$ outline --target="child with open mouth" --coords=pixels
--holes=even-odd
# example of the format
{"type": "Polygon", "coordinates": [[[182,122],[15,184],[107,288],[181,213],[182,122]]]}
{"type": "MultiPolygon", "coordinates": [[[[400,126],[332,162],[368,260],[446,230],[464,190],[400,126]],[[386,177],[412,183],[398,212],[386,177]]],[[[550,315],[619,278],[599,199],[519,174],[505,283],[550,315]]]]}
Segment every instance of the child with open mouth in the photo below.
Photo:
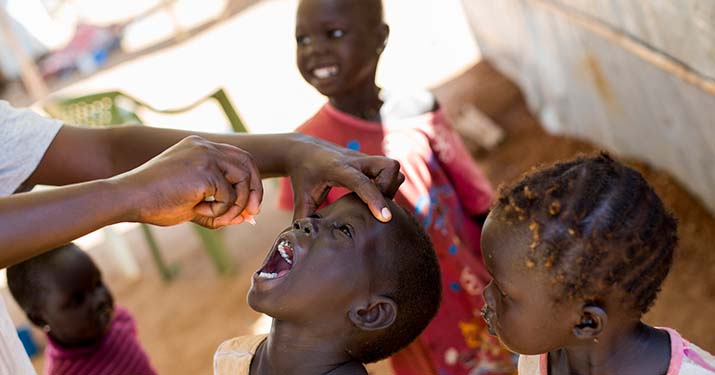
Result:
{"type": "Polygon", "coordinates": [[[214,356],[214,374],[249,374],[253,375],[276,374],[368,374],[363,364],[377,361],[387,357],[409,344],[420,334],[434,316],[439,306],[441,293],[439,265],[431,242],[419,224],[404,210],[392,202],[388,202],[394,218],[388,223],[379,222],[355,195],[351,193],[307,218],[297,220],[279,235],[260,269],[254,274],[248,300],[251,307],[272,317],[273,323],[269,335],[233,338],[221,344],[214,356]]]}

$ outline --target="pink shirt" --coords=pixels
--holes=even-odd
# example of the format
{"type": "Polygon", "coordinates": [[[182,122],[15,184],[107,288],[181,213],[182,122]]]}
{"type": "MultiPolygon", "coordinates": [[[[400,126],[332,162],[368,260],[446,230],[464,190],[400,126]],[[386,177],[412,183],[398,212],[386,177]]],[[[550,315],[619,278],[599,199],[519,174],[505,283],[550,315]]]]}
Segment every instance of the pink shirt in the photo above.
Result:
{"type": "Polygon", "coordinates": [[[135,323],[128,311],[120,307],[116,307],[113,319],[108,331],[98,344],[91,347],[66,349],[59,346],[55,341],[48,337],[48,345],[45,350],[45,356],[46,360],[44,374],[49,375],[153,375],[158,374],[152,367],[146,354],[137,341],[135,323]]]}
{"type": "MultiPolygon", "coordinates": [[[[702,349],[682,338],[678,332],[669,328],[659,328],[667,331],[670,337],[671,349],[671,353],[670,364],[666,375],[710,375],[715,374],[715,357],[702,349]]],[[[531,356],[522,355],[519,359],[519,375],[548,375],[548,354],[542,354],[531,356]]]]}

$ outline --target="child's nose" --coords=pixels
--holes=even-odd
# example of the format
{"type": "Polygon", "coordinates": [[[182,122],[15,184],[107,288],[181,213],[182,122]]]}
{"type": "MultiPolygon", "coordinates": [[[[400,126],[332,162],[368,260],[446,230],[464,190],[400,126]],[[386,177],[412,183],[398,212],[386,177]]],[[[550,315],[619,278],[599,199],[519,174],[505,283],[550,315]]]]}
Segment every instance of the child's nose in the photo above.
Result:
{"type": "Polygon", "coordinates": [[[491,282],[487,285],[487,287],[482,292],[484,300],[485,300],[486,304],[493,308],[496,304],[496,303],[493,292],[492,293],[493,286],[491,282]]]}
{"type": "Polygon", "coordinates": [[[318,227],[314,221],[316,219],[307,217],[306,218],[299,219],[294,222],[293,226],[295,230],[302,231],[309,235],[313,235],[317,234],[318,227]]]}

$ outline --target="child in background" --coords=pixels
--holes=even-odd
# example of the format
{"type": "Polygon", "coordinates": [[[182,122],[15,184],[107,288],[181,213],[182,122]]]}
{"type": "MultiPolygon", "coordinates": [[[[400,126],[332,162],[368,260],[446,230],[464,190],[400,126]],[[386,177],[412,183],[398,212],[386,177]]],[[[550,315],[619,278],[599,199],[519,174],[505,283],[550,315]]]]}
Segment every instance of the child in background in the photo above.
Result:
{"type": "Polygon", "coordinates": [[[47,333],[48,344],[45,350],[45,375],[82,375],[115,374],[150,375],[156,374],[137,339],[134,320],[127,310],[114,306],[112,296],[103,283],[100,272],[89,256],[74,244],[69,244],[8,268],[7,273],[8,285],[11,293],[32,323],[41,328],[47,333]]]}
{"type": "Polygon", "coordinates": [[[279,235],[260,269],[254,274],[247,300],[252,308],[274,318],[270,334],[234,338],[221,344],[214,357],[214,374],[219,375],[367,374],[363,365],[387,357],[413,341],[427,325],[439,307],[441,289],[439,266],[431,242],[424,231],[411,215],[393,202],[387,201],[394,216],[389,223],[380,223],[354,193],[342,198],[307,218],[300,219],[279,235]]]}
{"type": "Polygon", "coordinates": [[[715,357],[682,338],[674,329],[651,327],[640,320],[654,302],[663,281],[670,270],[677,241],[676,221],[665,209],[657,195],[638,172],[614,160],[604,153],[557,164],[530,173],[514,184],[501,190],[500,196],[485,224],[482,239],[485,261],[494,279],[484,292],[486,303],[483,313],[490,329],[509,349],[522,354],[519,360],[519,375],[617,374],[622,375],[694,375],[715,374],[715,357]]]}
{"type": "MultiPolygon", "coordinates": [[[[377,64],[388,36],[389,28],[383,21],[381,0],[302,0],[299,4],[296,23],[297,65],[304,79],[329,99],[319,112],[296,130],[366,154],[389,156],[400,161],[406,179],[395,197],[397,202],[413,210],[434,244],[442,271],[443,297],[441,307],[434,320],[416,342],[404,351],[392,357],[392,365],[397,375],[416,375],[441,374],[453,375],[484,374],[512,374],[515,370],[512,355],[502,348],[496,339],[490,336],[480,315],[482,289],[490,282],[479,249],[480,219],[484,218],[491,202],[492,192],[489,184],[429,93],[412,92],[401,97],[382,95],[375,82],[377,64]]],[[[289,181],[283,180],[280,205],[288,210],[293,204],[289,181]]],[[[347,192],[342,189],[332,189],[326,202],[331,202],[347,192]]]]}

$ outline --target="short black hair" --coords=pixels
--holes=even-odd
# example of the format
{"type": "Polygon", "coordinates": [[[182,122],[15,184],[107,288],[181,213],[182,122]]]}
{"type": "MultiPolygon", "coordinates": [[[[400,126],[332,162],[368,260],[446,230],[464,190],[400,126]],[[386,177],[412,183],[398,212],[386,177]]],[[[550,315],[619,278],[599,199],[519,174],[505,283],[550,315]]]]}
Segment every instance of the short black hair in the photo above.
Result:
{"type": "Polygon", "coordinates": [[[645,314],[652,305],[673,263],[673,256],[677,241],[677,222],[671,213],[666,210],[658,196],[639,172],[615,160],[608,153],[602,152],[595,155],[578,157],[572,160],[536,169],[513,184],[501,187],[494,209],[497,218],[513,223],[525,222],[533,235],[525,263],[527,267],[539,266],[548,270],[557,285],[561,286],[560,297],[577,298],[598,302],[600,296],[616,287],[622,290],[626,303],[639,314],[645,314]]]}
{"type": "MultiPolygon", "coordinates": [[[[366,23],[371,26],[379,26],[384,24],[384,9],[382,0],[343,0],[352,5],[356,5],[360,7],[359,9],[363,11],[361,15],[363,16],[366,23]]],[[[306,0],[301,0],[302,2],[306,0]]]]}
{"type": "Polygon", "coordinates": [[[384,15],[383,4],[382,0],[353,0],[356,1],[360,1],[363,5],[368,11],[366,16],[366,20],[370,25],[374,26],[378,26],[384,24],[384,15]]]}
{"type": "Polygon", "coordinates": [[[395,290],[387,296],[393,299],[399,309],[394,323],[380,334],[369,340],[361,341],[359,349],[351,348],[350,352],[355,359],[363,363],[372,363],[388,357],[405,347],[417,338],[435,316],[439,308],[442,294],[440,266],[432,242],[426,232],[411,213],[398,204],[391,204],[392,211],[400,210],[403,215],[395,214],[392,220],[407,221],[400,224],[400,231],[394,235],[400,241],[393,241],[383,250],[390,252],[392,261],[388,277],[393,277],[392,283],[396,286],[395,290]]]}
{"type": "Polygon", "coordinates": [[[45,288],[45,284],[48,270],[52,267],[57,257],[67,252],[82,252],[80,248],[73,243],[69,243],[9,267],[6,272],[8,287],[13,297],[24,311],[30,311],[36,309],[44,296],[42,292],[45,288]]]}

